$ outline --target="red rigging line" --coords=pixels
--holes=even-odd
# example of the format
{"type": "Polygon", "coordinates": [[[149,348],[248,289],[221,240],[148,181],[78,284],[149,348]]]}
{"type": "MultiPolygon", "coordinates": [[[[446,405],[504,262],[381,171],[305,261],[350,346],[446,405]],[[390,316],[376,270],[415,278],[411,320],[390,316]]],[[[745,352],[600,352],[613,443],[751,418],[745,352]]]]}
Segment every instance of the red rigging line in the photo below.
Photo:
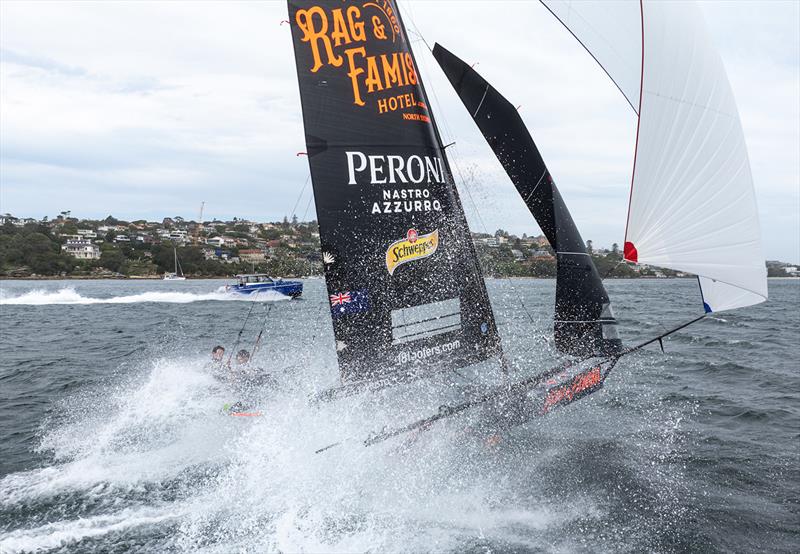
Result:
{"type": "Polygon", "coordinates": [[[634,158],[629,196],[629,201],[626,222],[625,235],[623,253],[624,259],[636,263],[638,262],[638,252],[634,244],[627,239],[630,220],[631,206],[637,159],[639,142],[639,137],[643,92],[644,62],[645,50],[644,27],[643,0],[640,0],[641,34],[641,63],[640,78],[639,103],[637,113],[637,128],[634,158]]]}

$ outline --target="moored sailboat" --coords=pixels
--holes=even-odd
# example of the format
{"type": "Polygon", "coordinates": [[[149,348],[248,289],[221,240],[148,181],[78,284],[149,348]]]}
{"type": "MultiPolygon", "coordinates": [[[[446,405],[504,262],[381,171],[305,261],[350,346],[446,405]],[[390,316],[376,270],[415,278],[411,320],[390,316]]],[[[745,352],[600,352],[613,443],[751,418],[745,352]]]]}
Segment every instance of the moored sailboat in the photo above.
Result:
{"type": "Polygon", "coordinates": [[[174,272],[164,274],[163,280],[168,281],[183,281],[187,279],[183,274],[182,269],[179,263],[177,255],[177,251],[176,247],[173,248],[174,254],[174,272]]]}

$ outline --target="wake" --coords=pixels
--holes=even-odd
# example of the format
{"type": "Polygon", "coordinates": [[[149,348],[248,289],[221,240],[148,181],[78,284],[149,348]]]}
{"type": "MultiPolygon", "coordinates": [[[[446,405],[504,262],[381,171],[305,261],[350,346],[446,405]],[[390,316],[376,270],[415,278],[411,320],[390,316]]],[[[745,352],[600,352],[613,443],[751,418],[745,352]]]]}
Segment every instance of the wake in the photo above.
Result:
{"type": "Polygon", "coordinates": [[[254,301],[263,302],[289,300],[291,298],[276,291],[267,291],[249,295],[242,295],[226,292],[221,288],[216,291],[207,293],[173,292],[150,291],[132,295],[110,297],[106,298],[88,297],[82,295],[73,288],[63,288],[56,291],[51,291],[40,289],[32,290],[17,296],[6,296],[0,293],[0,305],[30,305],[34,306],[55,305],[125,304],[147,303],[145,302],[184,304],[205,301],[254,301]]]}

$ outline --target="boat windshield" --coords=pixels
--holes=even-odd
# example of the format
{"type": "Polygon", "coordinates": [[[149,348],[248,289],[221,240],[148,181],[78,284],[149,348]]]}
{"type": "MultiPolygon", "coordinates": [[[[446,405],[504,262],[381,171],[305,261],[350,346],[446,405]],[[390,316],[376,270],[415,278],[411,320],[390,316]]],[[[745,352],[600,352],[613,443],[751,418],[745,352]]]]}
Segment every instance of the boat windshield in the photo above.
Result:
{"type": "Polygon", "coordinates": [[[273,279],[268,276],[264,275],[239,275],[239,283],[242,284],[265,283],[273,283],[273,279]]]}

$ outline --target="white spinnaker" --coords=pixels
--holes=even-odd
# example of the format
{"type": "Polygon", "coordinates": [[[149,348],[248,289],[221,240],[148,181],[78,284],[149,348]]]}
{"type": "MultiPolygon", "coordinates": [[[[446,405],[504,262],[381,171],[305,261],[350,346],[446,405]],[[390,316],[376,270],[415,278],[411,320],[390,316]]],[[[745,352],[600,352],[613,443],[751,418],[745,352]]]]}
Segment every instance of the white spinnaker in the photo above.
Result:
{"type": "Polygon", "coordinates": [[[767,299],[767,284],[756,201],[744,137],[733,94],[720,58],[709,39],[701,12],[693,2],[632,1],[628,2],[580,2],[541,0],[596,58],[640,115],[626,235],[625,258],[631,261],[698,274],[706,311],[720,311],[759,303],[767,299]],[[631,84],[630,68],[638,64],[641,88],[631,84]],[[638,11],[638,22],[631,16],[638,11]]]}
{"type": "Polygon", "coordinates": [[[542,0],[543,5],[550,10],[596,60],[617,86],[637,114],[639,109],[639,95],[641,80],[641,15],[638,1],[623,0],[590,1],[580,0],[542,0]]]}

